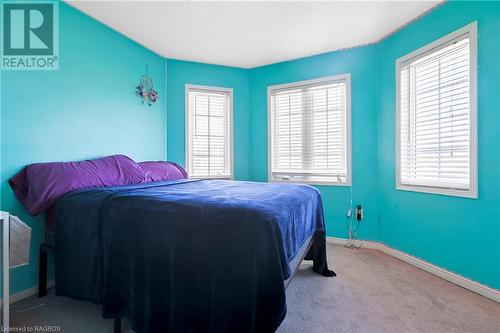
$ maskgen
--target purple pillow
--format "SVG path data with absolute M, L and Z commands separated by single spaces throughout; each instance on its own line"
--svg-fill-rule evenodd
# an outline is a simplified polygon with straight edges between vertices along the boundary
M 187 178 L 187 174 L 185 170 L 180 166 L 175 163 L 162 161 L 154 162 L 149 161 L 147 162 L 139 162 L 138 164 L 147 175 L 147 181 L 152 182 L 168 180 L 184 179 Z
M 145 182 L 147 174 L 129 157 L 122 155 L 115 155 L 98 159 L 75 162 L 63 162 L 41 163 L 32 164 L 27 166 L 8 181 L 18 199 L 31 215 L 36 215 L 46 210 L 67 192 L 78 189 L 88 187 L 111 186 L 134 184 Z

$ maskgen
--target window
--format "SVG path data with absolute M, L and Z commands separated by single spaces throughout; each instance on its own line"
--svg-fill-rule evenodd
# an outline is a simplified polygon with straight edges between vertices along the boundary
M 283 85 L 268 87 L 269 109 L 269 181 L 291 181 L 320 184 L 351 185 L 350 126 L 350 74 Z
M 232 178 L 233 173 L 232 158 L 232 89 L 207 87 L 186 85 L 186 163 L 189 176 L 193 178 Z
M 409 190 L 467 197 L 477 197 L 476 149 L 476 24 L 473 23 L 404 57 L 397 60 L 397 129 L 397 189 Z

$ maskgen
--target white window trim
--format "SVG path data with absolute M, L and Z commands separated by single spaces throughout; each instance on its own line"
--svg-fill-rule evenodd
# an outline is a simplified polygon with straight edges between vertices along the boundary
M 192 177 L 188 175 L 191 178 L 200 178 L 221 179 L 225 179 L 234 180 L 234 148 L 233 125 L 233 89 L 231 88 L 208 86 L 188 84 L 185 84 L 185 156 L 186 170 L 190 171 L 189 164 L 190 166 L 189 147 L 188 149 L 190 131 L 189 130 L 189 91 L 195 91 L 219 93 L 227 94 L 229 97 L 229 102 L 228 104 L 229 110 L 228 114 L 230 144 L 230 155 L 229 159 L 230 163 L 230 177 L 224 176 L 215 177 L 217 176 L 203 177 Z
M 396 142 L 396 189 L 400 190 L 444 195 L 470 198 L 478 198 L 477 152 L 477 48 L 477 20 L 467 25 L 396 60 Z M 434 49 L 455 39 L 467 33 L 469 34 L 470 42 L 470 146 L 470 190 L 465 190 L 402 184 L 400 173 L 400 74 L 401 64 L 411 59 L 424 53 L 429 53 Z
M 268 182 L 299 183 L 313 185 L 346 186 L 352 186 L 352 165 L 351 124 L 351 73 L 346 73 L 337 75 L 308 80 L 301 81 L 290 83 L 268 86 L 267 92 L 268 134 Z M 342 183 L 329 181 L 317 181 L 295 180 L 292 179 L 288 180 L 273 179 L 272 174 L 272 149 L 271 116 L 271 95 L 274 90 L 286 89 L 308 85 L 322 84 L 341 80 L 345 80 L 346 84 L 346 127 L 347 131 L 346 136 L 346 142 L 347 168 L 346 181 Z

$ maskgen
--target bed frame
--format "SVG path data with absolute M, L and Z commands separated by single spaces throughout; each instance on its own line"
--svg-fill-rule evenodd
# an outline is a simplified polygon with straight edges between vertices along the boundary
M 39 279 L 38 298 L 47 295 L 47 273 L 48 253 L 54 253 L 53 235 L 46 234 L 46 243 L 40 244 L 39 255 Z M 313 234 L 306 239 L 306 240 L 295 257 L 290 263 L 291 273 L 288 279 L 284 281 L 285 290 L 286 289 L 297 272 L 299 267 L 312 245 L 313 241 Z M 122 333 L 121 324 L 121 317 L 114 318 L 114 333 Z
M 291 273 L 289 277 L 289 278 L 284 281 L 285 289 L 289 286 L 290 282 L 297 272 L 300 265 L 304 259 L 312 245 L 313 241 L 313 235 L 312 235 L 308 238 L 307 238 L 294 259 L 290 262 Z

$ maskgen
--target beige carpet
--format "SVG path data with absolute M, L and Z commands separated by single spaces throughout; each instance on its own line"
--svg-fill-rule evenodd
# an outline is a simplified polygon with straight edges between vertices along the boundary
M 283 333 L 350 332 L 477 332 L 500 333 L 500 304 L 494 302 L 443 280 L 375 250 L 360 249 L 354 250 L 346 249 L 341 246 L 329 245 L 328 251 L 330 267 L 336 271 L 338 276 L 334 278 L 326 278 L 312 273 L 310 264 L 305 262 L 287 290 L 288 304 L 288 314 L 278 332 Z M 101 319 L 99 306 L 88 303 L 50 295 L 42 299 L 32 298 L 19 302 L 12 310 L 11 319 L 14 326 L 53 325 L 61 327 L 62 332 L 87 333 L 112 332 L 112 321 Z M 19 312 L 42 303 L 46 305 L 24 312 Z
M 288 314 L 278 333 L 321 332 L 480 332 L 500 333 L 500 304 L 478 295 L 378 251 L 365 249 L 347 249 L 341 246 L 329 246 L 329 264 L 339 275 L 333 279 L 325 279 L 316 275 L 307 268 L 309 264 L 303 264 L 304 268 L 292 282 L 287 292 L 288 299 Z

